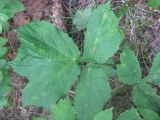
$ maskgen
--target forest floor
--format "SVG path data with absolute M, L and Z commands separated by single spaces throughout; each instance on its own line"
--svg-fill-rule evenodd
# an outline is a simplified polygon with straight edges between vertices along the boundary
M 25 11 L 17 14 L 12 20 L 10 20 L 11 27 L 10 31 L 2 35 L 7 37 L 9 41 L 8 46 L 10 50 L 9 51 L 7 58 L 9 61 L 15 58 L 19 44 L 19 43 L 12 29 L 18 28 L 20 25 L 28 23 L 33 20 L 48 20 L 59 28 L 66 32 L 73 38 L 75 42 L 79 47 L 82 51 L 84 35 L 84 31 L 77 32 L 73 29 L 72 20 L 75 13 L 78 9 L 83 9 L 87 7 L 91 7 L 95 5 L 99 5 L 105 3 L 106 0 L 70 0 L 73 2 L 69 2 L 69 0 L 20 0 L 25 6 Z M 120 23 L 121 28 L 124 30 L 126 36 L 123 44 L 128 44 L 134 51 L 140 62 L 142 70 L 144 76 L 148 74 L 148 71 L 151 65 L 153 58 L 157 52 L 160 52 L 160 11 L 148 8 L 145 0 L 129 0 L 128 6 L 129 10 L 126 15 L 121 18 Z M 42 108 L 39 108 L 35 106 L 31 106 L 26 108 L 22 108 L 21 93 L 27 82 L 27 79 L 18 75 L 11 70 L 12 79 L 12 85 L 13 89 L 11 93 L 9 94 L 9 98 L 11 102 L 11 107 L 7 108 L 0 111 L 0 120 L 31 120 L 35 116 L 39 116 L 46 117 L 48 116 L 48 112 Z M 118 82 L 116 78 L 110 78 L 112 88 L 116 90 L 117 89 L 121 89 L 120 92 L 114 92 L 112 99 L 103 107 L 109 107 L 114 106 L 114 119 L 121 113 L 132 106 L 132 102 L 130 97 L 131 95 L 131 89 Z M 122 0 L 112 0 L 111 5 L 116 14 L 121 8 L 125 6 Z M 118 63 L 119 61 L 119 52 L 114 57 L 115 62 Z M 155 85 L 155 89 L 159 89 L 156 87 Z

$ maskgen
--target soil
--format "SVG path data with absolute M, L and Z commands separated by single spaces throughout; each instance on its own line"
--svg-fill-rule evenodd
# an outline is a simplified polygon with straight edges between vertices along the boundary
M 69 5 L 69 0 L 20 0 L 25 6 L 25 11 L 17 14 L 15 16 L 10 22 L 11 27 L 10 31 L 3 34 L 3 36 L 8 38 L 9 42 L 8 43 L 9 52 L 7 58 L 9 61 L 15 58 L 20 43 L 19 43 L 13 30 L 24 24 L 28 23 L 33 20 L 48 20 L 56 26 L 69 34 L 73 38 L 75 42 L 79 47 L 82 52 L 83 45 L 84 31 L 78 32 L 73 32 L 72 25 L 72 20 L 65 19 L 65 17 L 70 17 L 75 14 L 76 9 L 83 9 L 87 7 L 91 7 L 95 5 L 99 5 L 105 3 L 106 0 L 73 0 Z M 137 0 L 131 0 L 131 3 L 129 3 L 129 12 L 125 16 L 121 18 L 120 25 L 124 31 L 126 35 L 125 42 L 122 44 L 127 44 L 134 50 L 140 61 L 141 67 L 143 71 L 144 76 L 148 74 L 148 69 L 150 68 L 152 60 L 156 53 L 160 51 L 160 11 L 151 9 L 148 8 L 145 0 L 135 1 Z M 47 118 L 49 114 L 47 110 L 42 109 L 35 106 L 30 106 L 26 108 L 22 108 L 22 101 L 21 99 L 22 91 L 26 84 L 28 80 L 24 77 L 18 75 L 11 70 L 10 71 L 12 78 L 12 82 L 11 84 L 13 89 L 11 93 L 8 95 L 11 102 L 11 106 L 7 108 L 0 111 L 0 120 L 31 120 L 35 116 L 41 116 Z M 122 93 L 114 93 L 112 98 L 103 108 L 110 107 L 114 107 L 114 119 L 121 113 L 132 106 L 132 102 L 130 98 L 131 94 L 131 89 L 128 89 L 128 87 L 124 87 L 116 78 L 111 78 L 111 85 L 113 89 L 121 89 Z M 112 9 L 116 12 L 121 9 L 124 5 L 123 0 L 112 0 Z M 114 57 L 116 62 L 119 62 L 119 52 Z

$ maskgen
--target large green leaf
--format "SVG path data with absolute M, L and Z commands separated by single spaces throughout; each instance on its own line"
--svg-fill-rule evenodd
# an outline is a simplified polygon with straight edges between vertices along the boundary
M 126 46 L 120 56 L 120 60 L 121 64 L 116 66 L 118 67 L 117 68 L 118 76 L 120 80 L 121 81 L 126 84 L 133 85 L 138 83 L 141 82 L 141 71 L 139 63 L 136 57 L 132 51 L 128 49 L 130 48 L 127 47 Z
M 86 61 L 92 61 L 100 63 L 105 63 L 109 57 L 112 57 L 115 52 L 119 49 L 119 46 L 124 37 L 123 33 L 121 31 L 118 26 L 119 21 L 115 14 L 114 13 L 110 8 L 110 4 L 108 2 L 106 5 L 102 5 L 96 9 L 94 10 L 89 19 L 87 26 L 87 30 L 85 34 L 84 48 L 84 52 L 83 56 Z
M 135 108 L 132 108 L 122 113 L 121 114 L 117 120 L 142 120 L 140 116 Z
M 160 86 L 160 53 L 158 53 L 154 59 L 152 66 L 150 70 L 150 71 L 149 75 L 144 79 L 149 82 L 154 82 L 152 83 L 156 84 Z
M 96 115 L 93 120 L 112 120 L 113 115 L 112 110 L 113 109 L 108 109 L 106 110 L 101 112 Z
M 67 99 L 65 99 L 60 101 L 54 106 L 53 111 L 53 115 L 55 119 L 56 120 L 76 120 L 76 116 L 75 111 L 72 105 L 71 106 L 71 102 Z
M 160 116 L 155 112 L 151 110 L 147 109 L 140 109 L 142 108 L 138 109 L 138 110 L 141 115 L 142 117 L 143 115 L 143 119 L 146 120 L 160 120 Z
M 135 86 L 133 90 L 132 97 L 134 104 L 139 108 L 149 109 L 154 111 L 158 113 L 160 112 L 160 97 L 159 97 L 151 86 L 147 84 L 140 84 L 136 86 Z
M 89 120 L 93 119 L 93 118 L 96 114 L 100 112 L 103 107 L 103 105 L 111 96 L 111 90 L 108 81 L 106 80 L 106 76 L 105 72 L 101 69 L 96 68 L 88 66 L 88 67 L 84 69 L 80 77 L 80 80 L 76 89 L 75 103 L 75 107 L 77 114 L 79 120 Z
M 160 0 L 149 0 L 148 3 L 149 7 L 156 8 L 159 6 L 160 6 Z
M 79 65 L 76 62 L 77 57 L 78 59 L 80 53 L 78 49 L 71 39 L 67 35 L 67 34 L 59 30 L 49 23 L 44 21 L 36 21 L 26 25 L 19 28 L 21 29 L 16 30 L 17 33 L 21 42 L 21 46 L 19 50 L 16 58 L 11 64 L 15 71 L 21 75 L 28 77 L 29 82 L 23 92 L 23 97 L 22 95 L 24 106 L 29 105 L 36 105 L 49 108 L 51 104 L 57 101 L 61 96 L 66 94 L 73 84 L 77 77 L 80 71 Z

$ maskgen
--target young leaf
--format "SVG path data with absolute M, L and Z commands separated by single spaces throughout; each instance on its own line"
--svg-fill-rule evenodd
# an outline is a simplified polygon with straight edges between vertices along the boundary
M 138 110 L 141 115 L 142 117 L 143 115 L 143 119 L 146 120 L 160 120 L 160 116 L 155 112 L 151 110 L 147 109 L 143 109 L 142 108 L 138 109 Z
M 93 119 L 94 116 L 102 110 L 103 106 L 104 103 L 108 101 L 111 96 L 111 90 L 109 84 L 106 79 L 106 75 L 104 71 L 101 69 L 91 68 L 93 67 L 88 66 L 88 67 L 84 69 L 80 77 L 80 80 L 76 89 L 75 104 L 75 108 L 77 113 L 78 119 L 83 120 L 89 120 Z
M 140 84 L 136 86 L 135 86 L 133 90 L 132 97 L 134 104 L 139 108 L 149 109 L 154 111 L 158 113 L 160 112 L 160 98 L 153 89 L 150 85 L 146 84 Z
M 113 113 L 112 112 L 112 108 L 110 109 L 108 109 L 104 111 L 102 111 L 95 116 L 93 120 L 112 120 Z
M 16 30 L 17 33 L 21 42 L 21 46 L 19 50 L 16 58 L 11 64 L 15 71 L 21 75 L 28 77 L 29 82 L 23 92 L 22 100 L 23 99 L 24 106 L 31 105 L 35 105 L 44 107 L 48 108 L 62 96 L 66 94 L 71 87 L 75 81 L 80 71 L 79 65 L 76 62 L 77 57 L 78 59 L 80 53 L 78 49 L 71 39 L 67 35 L 67 34 L 59 30 L 49 23 L 44 21 L 36 21 L 26 25 L 25 25 Z
M 141 82 L 141 71 L 139 63 L 135 55 L 134 56 L 134 52 L 133 52 L 127 47 L 126 46 L 120 56 L 120 60 L 121 64 L 119 65 L 117 65 L 117 70 L 118 76 L 120 80 L 121 81 L 126 84 L 130 85 L 134 85 L 140 82 Z
M 149 0 L 148 2 L 148 6 L 154 8 L 158 8 L 156 7 L 160 6 L 160 0 Z
M 60 101 L 54 106 L 53 111 L 53 115 L 55 119 L 56 120 L 76 120 L 76 116 L 75 111 L 72 105 L 71 106 L 71 101 L 70 103 L 69 99 L 65 99 Z
M 121 30 L 120 31 L 118 25 L 119 21 L 115 14 L 114 13 L 110 8 L 110 4 L 108 2 L 106 5 L 102 5 L 93 11 L 93 12 L 89 18 L 89 20 L 87 26 L 87 30 L 85 34 L 84 48 L 84 52 L 83 57 L 84 57 L 86 61 L 92 61 L 100 63 L 105 63 L 108 59 L 108 58 L 112 57 L 115 52 L 119 49 L 119 46 L 124 37 L 124 35 Z
M 122 113 L 121 114 L 117 120 L 142 120 L 140 116 L 135 108 L 132 108 Z
M 150 70 L 150 71 L 149 75 L 144 79 L 149 82 L 154 82 L 152 83 L 156 84 L 160 86 L 160 53 L 158 53 L 154 59 L 152 66 Z
M 92 12 L 92 8 L 87 8 L 83 10 L 78 10 L 76 14 L 75 15 L 74 19 L 73 20 L 73 24 L 77 26 L 75 27 L 79 30 L 82 30 L 86 28 L 88 21 L 89 18 Z

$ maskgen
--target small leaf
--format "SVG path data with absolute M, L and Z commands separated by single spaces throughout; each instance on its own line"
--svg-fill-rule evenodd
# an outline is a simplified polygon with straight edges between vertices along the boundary
M 106 80 L 106 76 L 105 72 L 101 69 L 91 67 L 89 67 L 93 65 L 86 66 L 88 67 L 84 69 L 80 77 L 80 80 L 78 84 L 76 89 L 75 104 L 75 108 L 77 113 L 78 119 L 83 120 L 89 120 L 93 119 L 93 117 L 101 111 L 103 107 L 103 104 L 108 101 L 111 96 L 111 90 L 108 81 Z
M 60 101 L 54 106 L 53 111 L 53 115 L 55 119 L 56 120 L 76 120 L 76 116 L 75 111 L 72 105 L 71 106 L 71 101 L 70 103 L 69 99 L 65 99 Z
M 113 108 L 102 111 L 95 116 L 93 120 L 112 120 L 113 112 L 112 114 L 112 109 Z
M 77 26 L 76 27 L 79 31 L 85 29 L 87 25 L 88 21 L 89 18 L 92 12 L 92 8 L 87 8 L 83 10 L 78 10 L 73 20 L 73 24 Z
M 133 90 L 132 97 L 134 104 L 139 108 L 149 109 L 154 111 L 158 113 L 160 112 L 160 98 L 153 89 L 150 85 L 146 84 L 140 84 L 136 86 L 135 86 Z
M 142 120 L 140 116 L 135 108 L 131 108 L 131 109 L 124 111 L 126 112 L 121 113 L 121 114 L 118 118 L 117 120 Z
M 150 70 L 150 71 L 149 75 L 145 78 L 144 79 L 149 82 L 154 82 L 152 83 L 156 84 L 160 86 L 160 53 L 158 53 L 154 59 L 152 66 Z
M 151 110 L 147 109 L 143 109 L 142 108 L 138 109 L 138 110 L 141 115 L 142 117 L 143 115 L 143 119 L 146 120 L 160 120 L 160 116 L 155 112 Z
M 118 67 L 117 68 L 118 76 L 120 80 L 121 81 L 126 84 L 130 85 L 134 85 L 139 83 L 140 81 L 141 83 L 141 71 L 139 63 L 135 55 L 134 56 L 134 52 L 133 52 L 127 47 L 126 46 L 120 56 L 120 60 L 121 64 L 116 66 Z
M 119 48 L 119 46 L 124 37 L 124 35 L 121 30 L 120 30 L 118 25 L 119 21 L 115 14 L 114 13 L 110 8 L 110 6 L 109 1 L 106 5 L 102 5 L 93 11 L 93 12 L 89 18 L 89 20 L 87 26 L 87 30 L 85 34 L 83 59 L 84 58 L 87 61 L 91 62 L 104 63 L 108 60 L 108 58 L 112 57 L 114 54 Z
M 149 7 L 155 8 L 159 8 L 157 7 L 160 6 L 160 0 L 149 0 L 149 1 L 148 3 Z

